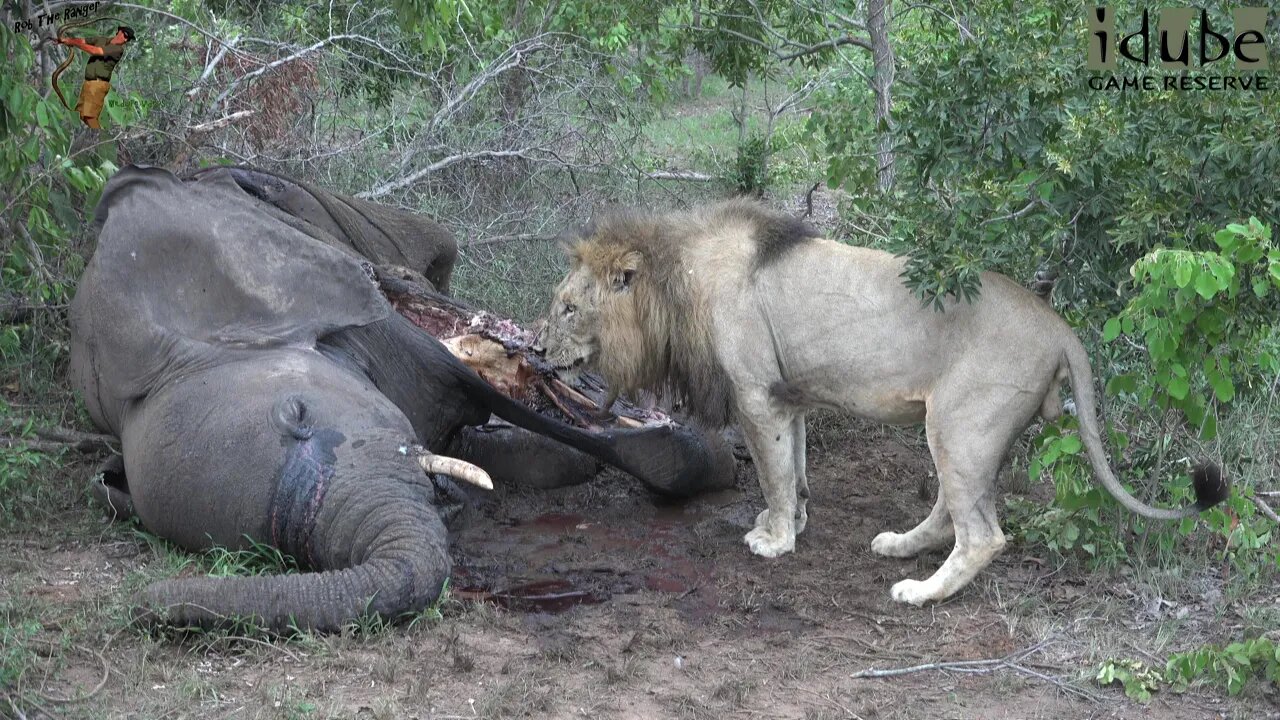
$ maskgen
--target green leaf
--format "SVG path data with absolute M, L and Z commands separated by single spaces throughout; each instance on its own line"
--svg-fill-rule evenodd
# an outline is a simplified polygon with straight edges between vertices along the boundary
M 1203 426 L 1200 432 L 1200 440 L 1213 440 L 1217 435 L 1217 425 L 1216 416 L 1211 413 L 1205 412 L 1203 415 L 1203 422 L 1196 425 L 1202 424 Z
M 1112 342 L 1120 335 L 1122 326 L 1120 319 L 1116 317 L 1112 317 L 1105 322 L 1103 330 L 1103 338 L 1104 342 Z
M 1256 297 L 1260 299 L 1265 298 L 1269 291 L 1270 287 L 1265 279 L 1260 276 L 1252 278 L 1252 289 Z
M 1229 403 L 1235 396 L 1235 390 L 1234 385 L 1229 376 L 1215 373 L 1210 379 L 1210 383 L 1218 400 L 1223 403 Z
M 1080 438 L 1074 435 L 1068 435 L 1061 438 L 1059 442 L 1059 448 L 1063 454 L 1072 455 L 1078 454 L 1082 448 L 1082 444 Z
M 1108 394 L 1115 395 L 1122 392 L 1127 393 L 1134 393 L 1137 389 L 1137 380 L 1136 376 L 1129 374 L 1113 376 L 1108 382 L 1106 387 Z
M 1219 288 L 1218 282 L 1211 272 L 1201 272 L 1196 276 L 1195 283 L 1196 292 L 1203 298 L 1207 300 L 1211 298 L 1218 292 Z
M 1174 278 L 1176 285 L 1180 288 L 1185 288 L 1191 281 L 1195 273 L 1193 266 L 1187 259 L 1179 257 L 1176 260 L 1174 267 Z
M 1171 378 L 1167 385 L 1166 389 L 1170 396 L 1178 400 L 1185 400 L 1189 391 L 1189 381 L 1184 377 L 1178 377 L 1176 376 Z

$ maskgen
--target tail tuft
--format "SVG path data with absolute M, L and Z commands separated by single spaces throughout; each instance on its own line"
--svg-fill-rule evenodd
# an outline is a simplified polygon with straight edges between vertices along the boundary
M 1223 478 L 1222 470 L 1214 463 L 1203 462 L 1196 465 L 1192 470 L 1193 486 L 1196 498 L 1195 508 L 1202 511 L 1211 508 L 1226 499 L 1230 493 L 1230 483 Z

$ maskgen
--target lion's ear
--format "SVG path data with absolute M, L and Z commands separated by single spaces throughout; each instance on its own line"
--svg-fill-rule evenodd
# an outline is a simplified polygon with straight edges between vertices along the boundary
M 643 257 L 641 253 L 633 250 L 622 256 L 617 262 L 613 278 L 614 290 L 618 292 L 624 291 L 630 288 L 637 273 L 641 271 L 643 263 Z

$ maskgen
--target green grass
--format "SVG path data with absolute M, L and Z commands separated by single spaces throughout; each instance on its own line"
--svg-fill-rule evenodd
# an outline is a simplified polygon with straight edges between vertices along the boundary
M 637 163 L 652 170 L 665 169 L 693 170 L 731 179 L 740 141 L 740 131 L 732 113 L 740 101 L 741 89 L 730 87 L 718 76 L 708 76 L 702 98 L 679 100 L 660 110 L 642 129 L 643 146 L 637 152 Z M 822 165 L 806 147 L 806 117 L 790 111 L 776 119 L 772 137 L 771 184 L 777 192 L 788 192 L 824 178 Z M 763 136 L 767 130 L 767 117 L 762 109 L 766 101 L 766 88 L 759 80 L 749 83 L 747 97 L 748 114 L 745 138 Z M 786 90 L 781 82 L 771 81 L 768 88 L 769 97 L 774 103 Z

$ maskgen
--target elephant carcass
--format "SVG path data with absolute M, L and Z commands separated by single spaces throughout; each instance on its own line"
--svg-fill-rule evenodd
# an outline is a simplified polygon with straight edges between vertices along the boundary
M 218 173 L 186 184 L 164 171 L 130 167 L 111 178 L 94 215 L 101 233 L 72 303 L 71 378 L 96 426 L 122 440 L 124 480 L 114 491 L 149 530 L 190 549 L 268 543 L 297 558 L 308 572 L 278 577 L 187 578 L 153 583 L 139 598 L 146 617 L 161 615 L 177 625 L 212 625 L 234 617 L 250 617 L 269 627 L 335 629 L 369 612 L 392 617 L 424 608 L 437 597 L 450 568 L 444 528 L 433 505 L 437 486 L 421 470 L 412 445 L 441 448 L 462 425 L 480 423 L 493 413 L 635 471 L 655 472 L 650 456 L 671 443 L 671 427 L 592 433 L 553 421 L 502 395 L 430 336 L 393 311 L 374 281 L 370 264 L 273 213 Z M 712 470 L 659 463 L 656 472 L 687 482 Z
M 651 453 L 647 464 L 628 463 L 628 468 L 655 493 L 670 497 L 685 497 L 734 485 L 732 447 L 716 433 L 676 420 L 658 408 L 643 408 L 619 397 L 606 409 L 609 394 L 598 376 L 584 372 L 570 383 L 561 379 L 555 369 L 544 359 L 534 334 L 509 320 L 502 319 L 378 269 L 379 286 L 396 311 L 438 339 L 455 355 L 503 394 L 539 412 L 593 433 L 612 447 L 611 454 L 638 454 L 621 446 L 633 444 Z M 592 457 L 494 418 L 480 427 L 464 427 L 449 451 L 476 463 L 498 479 L 527 486 L 554 487 L 585 481 L 596 471 Z M 667 439 L 662 443 L 645 441 L 647 433 Z M 711 471 L 695 475 L 689 469 L 706 467 Z
M 358 254 L 374 265 L 384 293 L 404 316 L 446 343 L 457 354 L 471 354 L 471 366 L 510 397 L 539 412 L 590 431 L 571 440 L 530 432 L 493 417 L 462 426 L 444 450 L 480 465 L 501 482 L 545 489 L 583 482 L 595 475 L 600 459 L 626 469 L 655 492 L 668 497 L 687 497 L 734 484 L 731 450 L 719 436 L 673 420 L 659 412 L 645 412 L 622 401 L 614 404 L 615 419 L 610 422 L 586 422 L 587 407 L 602 402 L 598 378 L 586 378 L 570 388 L 559 382 L 533 346 L 531 335 L 517 326 L 444 297 L 458 249 L 450 233 L 441 226 L 419 215 L 331 192 L 299 180 L 248 166 L 206 168 L 191 176 L 196 181 L 218 180 L 239 188 L 258 203 L 261 211 L 324 243 Z M 404 328 L 389 332 L 353 332 L 346 335 L 371 338 L 373 348 L 344 336 L 332 340 L 351 354 L 399 355 L 413 351 L 395 341 Z M 412 420 L 419 397 L 398 391 L 408 371 L 392 362 L 362 363 L 384 369 L 385 378 L 374 371 L 370 376 Z M 478 351 L 486 343 L 500 342 L 510 361 L 483 368 L 474 361 L 493 356 L 494 347 Z M 502 376 L 516 366 L 523 368 L 518 375 Z M 465 402 L 456 394 L 450 402 Z
M 377 265 L 400 269 L 403 275 L 447 294 L 458 250 L 457 243 L 451 232 L 441 225 L 418 214 L 319 188 L 313 184 L 266 170 L 247 166 L 227 166 L 202 169 L 189 176 L 195 180 L 218 176 L 227 177 L 248 194 L 269 205 L 322 231 L 342 245 Z

